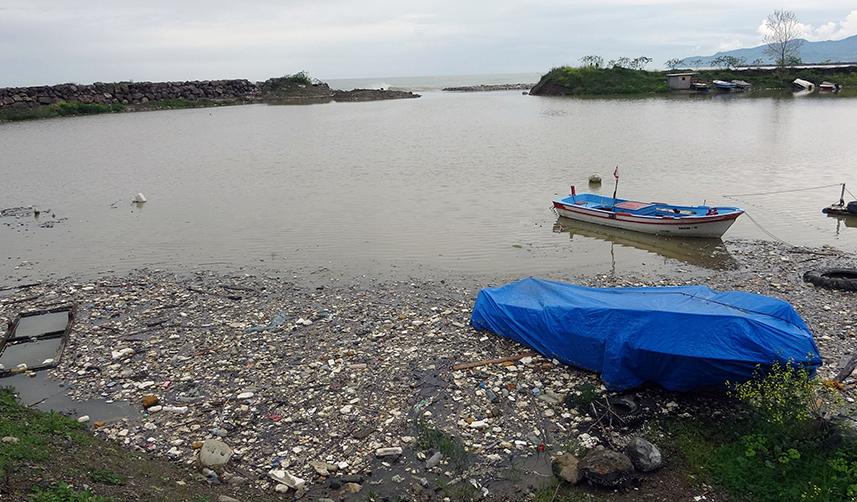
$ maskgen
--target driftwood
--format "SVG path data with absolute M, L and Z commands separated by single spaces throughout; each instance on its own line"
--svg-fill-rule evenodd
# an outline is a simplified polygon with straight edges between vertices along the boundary
M 835 381 L 842 382 L 854 372 L 855 368 L 857 368 L 857 353 L 855 353 L 846 360 L 843 359 L 844 363 L 842 364 L 840 369 L 836 375 L 833 380 Z
M 538 355 L 534 352 L 528 351 L 518 355 L 509 357 L 476 361 L 467 363 L 461 363 L 457 364 L 452 367 L 454 371 L 484 366 L 486 365 L 501 364 L 507 362 L 517 361 L 526 357 Z
M 214 296 L 218 296 L 219 297 L 237 301 L 242 299 L 242 297 L 238 295 L 233 295 L 223 294 L 215 292 L 205 290 L 191 286 L 188 286 L 187 289 L 192 292 Z

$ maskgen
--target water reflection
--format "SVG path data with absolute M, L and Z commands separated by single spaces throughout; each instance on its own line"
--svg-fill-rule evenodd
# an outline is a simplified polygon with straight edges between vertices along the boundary
M 841 231 L 845 228 L 857 228 L 857 215 L 842 215 L 828 214 L 828 218 L 833 218 L 837 220 L 835 230 L 835 235 L 839 236 Z
M 611 253 L 615 267 L 615 258 L 613 246 L 630 247 L 648 252 L 703 268 L 720 270 L 737 268 L 737 261 L 731 255 L 721 239 L 664 237 L 608 227 L 574 220 L 559 216 L 553 227 L 553 233 L 568 233 L 571 240 L 578 236 L 609 242 L 611 246 Z

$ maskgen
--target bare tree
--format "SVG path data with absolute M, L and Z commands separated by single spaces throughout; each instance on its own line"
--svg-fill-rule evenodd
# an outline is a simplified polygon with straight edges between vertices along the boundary
M 653 59 L 649 57 L 642 56 L 634 59 L 630 62 L 630 67 L 634 69 L 643 70 L 645 67 L 647 65 L 653 61 Z
M 768 16 L 764 23 L 765 29 L 764 40 L 767 45 L 765 51 L 775 62 L 781 68 L 800 62 L 799 50 L 804 41 L 799 38 L 801 31 L 800 24 L 794 12 L 783 10 L 776 10 Z
M 596 68 L 600 68 L 603 66 L 604 62 L 603 58 L 599 56 L 595 55 L 588 55 L 583 57 L 579 60 L 584 66 L 589 67 Z
M 729 55 L 723 55 L 725 56 L 720 56 L 711 60 L 712 64 L 718 67 L 728 69 L 734 69 L 738 67 L 746 64 L 746 59 Z
M 675 70 L 676 69 L 682 65 L 683 59 L 678 58 L 674 58 L 666 61 L 665 65 L 671 70 Z

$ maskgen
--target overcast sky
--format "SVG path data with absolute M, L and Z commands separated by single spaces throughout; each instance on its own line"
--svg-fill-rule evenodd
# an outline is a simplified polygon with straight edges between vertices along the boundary
M 361 0 L 153 0 L 135 1 L 0 0 L 0 86 L 124 80 L 144 81 L 231 78 L 259 80 L 305 69 L 322 80 L 331 78 L 541 72 L 558 65 L 575 64 L 582 55 L 597 54 L 606 58 L 652 56 L 659 67 L 668 58 L 710 54 L 717 51 L 761 44 L 760 25 L 769 12 L 780 7 L 796 11 L 809 39 L 838 39 L 857 33 L 857 12 L 854 0 L 796 1 L 706 0 L 702 1 L 640 0 L 561 1 L 557 0 Z

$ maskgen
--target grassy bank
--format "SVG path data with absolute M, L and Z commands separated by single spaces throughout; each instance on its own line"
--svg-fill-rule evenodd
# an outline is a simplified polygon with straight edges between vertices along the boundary
M 553 69 L 543 76 L 530 93 L 536 95 L 612 95 L 666 93 L 668 89 L 665 75 L 670 72 L 658 71 L 634 70 L 623 68 L 570 67 L 566 66 Z M 744 80 L 752 84 L 755 89 L 790 89 L 792 81 L 798 77 L 819 84 L 825 80 L 835 82 L 848 87 L 857 87 L 857 68 L 831 68 L 829 69 L 787 69 L 783 71 L 771 70 L 704 70 L 699 72 L 699 78 L 709 82 L 716 79 L 725 80 Z
M 137 500 L 215 501 L 220 494 L 228 493 L 227 486 L 214 487 L 193 480 L 193 474 L 181 466 L 156 459 L 152 459 L 95 437 L 76 421 L 59 414 L 36 411 L 20 405 L 10 390 L 0 388 L 0 499 L 25 500 L 33 502 L 97 502 Z M 252 489 L 245 488 L 241 500 L 253 500 Z
M 179 98 L 147 102 L 146 104 L 127 105 L 120 103 L 105 104 L 95 103 L 84 103 L 76 101 L 62 101 L 48 105 L 18 109 L 14 108 L 0 109 L 0 122 L 7 121 L 20 121 L 51 118 L 75 116 L 91 115 L 132 111 L 146 111 L 210 107 L 230 105 L 240 103 L 240 101 L 216 101 L 208 99 L 198 99 L 194 100 Z

